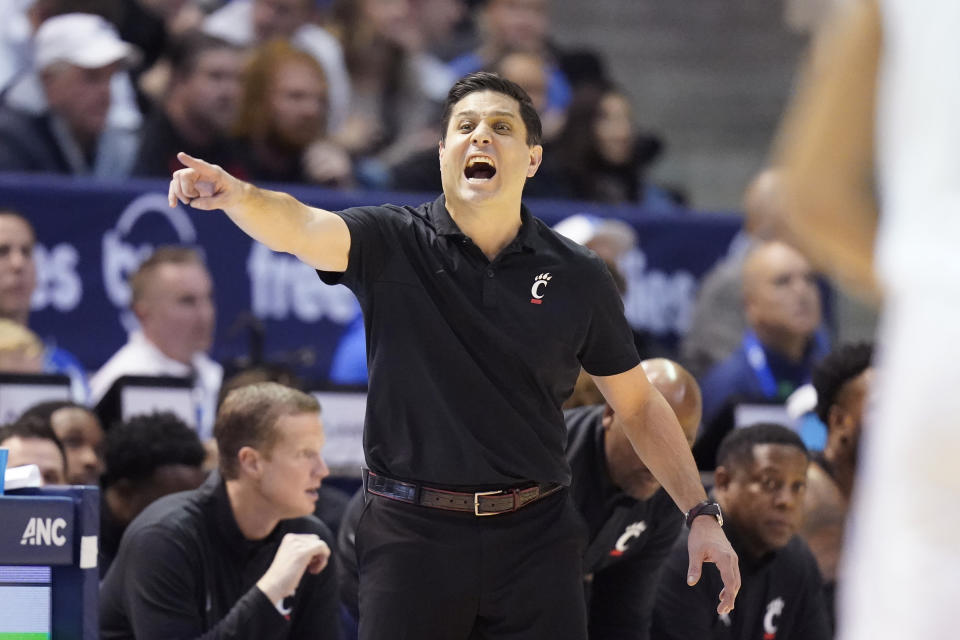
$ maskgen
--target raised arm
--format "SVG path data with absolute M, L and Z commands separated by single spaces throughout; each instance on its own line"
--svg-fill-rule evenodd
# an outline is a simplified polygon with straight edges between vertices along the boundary
M 630 370 L 613 376 L 593 376 L 594 380 L 607 402 L 618 415 L 636 452 L 682 511 L 686 512 L 706 498 L 689 445 L 673 411 L 660 393 L 650 383 L 640 364 Z M 693 585 L 699 580 L 703 562 L 714 562 L 719 570 L 724 584 L 717 613 L 724 614 L 733 609 L 734 601 L 740 588 L 740 575 L 737 557 L 716 520 L 711 517 L 704 516 L 695 518 L 691 527 L 688 549 L 689 555 L 688 584 Z
M 794 239 L 814 263 L 854 293 L 873 301 L 880 296 L 873 274 L 873 248 L 877 222 L 877 208 L 873 193 L 874 109 L 882 35 L 880 12 L 875 0 L 858 0 L 841 5 L 815 42 L 801 87 L 788 108 L 776 146 L 777 164 L 783 168 L 787 192 L 785 217 Z
M 343 271 L 347 268 L 351 238 L 347 226 L 339 216 L 328 211 L 306 205 L 287 194 L 258 188 L 231 175 L 219 167 L 181 152 L 177 158 L 187 167 L 174 172 L 169 186 L 168 199 L 171 207 L 176 206 L 178 201 L 197 209 L 206 210 L 222 209 L 245 233 L 275 251 L 291 253 L 310 266 L 325 271 Z

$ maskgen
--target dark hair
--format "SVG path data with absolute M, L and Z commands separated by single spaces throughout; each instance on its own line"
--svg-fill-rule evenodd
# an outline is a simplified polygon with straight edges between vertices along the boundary
M 48 425 L 51 425 L 52 415 L 58 411 L 65 408 L 71 408 L 80 409 L 86 412 L 93 414 L 90 408 L 78 403 L 71 401 L 59 400 L 40 402 L 30 407 L 22 413 L 19 419 L 31 417 L 38 417 L 45 421 Z
M 601 186 L 614 178 L 622 185 L 627 201 L 637 202 L 641 197 L 646 169 L 662 152 L 662 142 L 654 135 L 642 131 L 634 124 L 634 146 L 630 157 L 622 163 L 613 164 L 604 158 L 597 138 L 595 125 L 602 113 L 603 101 L 609 96 L 617 96 L 627 100 L 627 94 L 615 84 L 597 82 L 578 87 L 574 93 L 566 114 L 564 125 L 556 138 L 559 142 L 553 155 L 555 166 L 569 182 L 573 198 L 602 201 L 612 199 Z
M 716 465 L 731 469 L 745 466 L 753 462 L 753 449 L 755 445 L 772 444 L 791 446 L 795 447 L 809 458 L 809 453 L 802 440 L 797 433 L 786 427 L 773 423 L 759 423 L 747 427 L 734 429 L 721 442 L 718 449 L 716 459 Z
M 138 483 L 149 479 L 159 467 L 171 465 L 201 466 L 205 456 L 205 451 L 195 431 L 189 427 L 177 416 L 171 412 L 156 412 L 149 414 L 137 415 L 122 424 L 116 425 L 107 432 L 105 451 L 105 472 L 101 480 L 104 489 L 123 479 Z
M 198 31 L 189 31 L 173 40 L 167 50 L 166 56 L 169 61 L 173 78 L 184 78 L 194 73 L 200 57 L 209 51 L 227 49 L 239 53 L 241 48 L 227 40 Z
M 817 416 L 825 425 L 830 426 L 830 409 L 834 404 L 846 384 L 861 374 L 868 368 L 873 357 L 873 345 L 868 342 L 858 342 L 853 344 L 846 344 L 831 351 L 813 370 L 813 388 L 817 390 Z
M 55 444 L 62 456 L 64 472 L 66 475 L 66 454 L 63 444 L 50 426 L 49 421 L 37 416 L 22 416 L 13 423 L 0 428 L 0 446 L 5 441 L 14 437 L 19 437 L 23 439 L 33 439 L 50 440 Z
M 461 100 L 471 93 L 483 91 L 491 91 L 503 94 L 518 101 L 521 118 L 526 128 L 526 142 L 528 146 L 541 144 L 542 134 L 542 127 L 540 119 L 529 96 L 524 89 L 514 82 L 504 78 L 495 73 L 482 71 L 469 74 L 460 79 L 449 91 L 443 108 L 441 123 L 441 140 L 444 140 L 454 106 Z
M 280 435 L 275 428 L 277 421 L 282 417 L 301 413 L 320 412 L 319 402 L 312 395 L 272 382 L 264 382 L 245 386 L 235 389 L 228 394 L 219 408 L 214 428 L 214 434 L 219 450 L 219 468 L 224 479 L 235 479 L 239 474 L 237 455 L 242 447 L 250 446 L 268 455 Z

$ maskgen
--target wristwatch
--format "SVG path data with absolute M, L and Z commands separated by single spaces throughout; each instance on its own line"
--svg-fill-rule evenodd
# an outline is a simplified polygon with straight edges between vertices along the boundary
M 723 518 L 719 503 L 708 501 L 704 501 L 691 508 L 685 515 L 685 523 L 688 528 L 692 525 L 693 521 L 696 517 L 706 515 L 715 517 L 719 525 L 723 527 Z

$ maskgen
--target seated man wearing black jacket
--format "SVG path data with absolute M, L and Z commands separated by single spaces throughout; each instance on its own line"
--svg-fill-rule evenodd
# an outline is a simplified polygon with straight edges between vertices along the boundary
M 592 640 L 626 639 L 643 640 L 648 639 L 660 568 L 682 527 L 682 514 L 632 448 L 609 405 L 594 405 L 567 410 L 564 415 L 569 434 L 566 455 L 572 471 L 571 497 L 589 529 L 589 540 L 583 561 L 588 614 L 589 636 Z M 673 361 L 659 358 L 642 361 L 646 375 L 672 407 L 689 443 L 693 442 L 701 418 L 701 397 L 697 382 L 689 372 Z
M 651 637 L 656 639 L 683 640 L 694 638 L 705 640 L 826 640 L 831 637 L 822 590 L 821 578 L 814 556 L 797 533 L 802 521 L 809 455 L 799 436 L 787 428 L 773 424 L 760 424 L 731 431 L 718 448 L 714 495 L 722 510 L 723 526 L 739 558 L 742 581 L 736 608 L 728 614 L 720 616 L 713 605 L 713 590 L 721 582 L 713 567 L 705 567 L 701 578 L 692 590 L 688 585 L 688 563 L 686 555 L 686 534 L 678 539 L 663 568 L 653 620 Z
M 330 555 L 330 530 L 312 515 L 321 482 L 329 473 L 320 453 L 325 441 L 317 402 L 312 396 L 274 383 L 262 383 L 237 389 L 228 395 L 218 413 L 214 431 L 219 450 L 219 471 L 198 489 L 162 497 L 142 512 L 125 530 L 117 556 L 102 584 L 100 608 L 101 637 L 149 639 L 189 638 L 310 639 L 340 638 L 336 570 L 326 565 Z

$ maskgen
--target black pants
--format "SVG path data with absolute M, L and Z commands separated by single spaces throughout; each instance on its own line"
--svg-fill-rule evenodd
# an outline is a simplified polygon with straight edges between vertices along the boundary
M 564 489 L 513 513 L 484 517 L 406 504 L 369 494 L 357 528 L 356 545 L 359 568 L 360 640 L 473 640 L 486 639 L 535 640 L 585 640 L 586 633 L 581 560 L 586 537 L 585 527 Z

